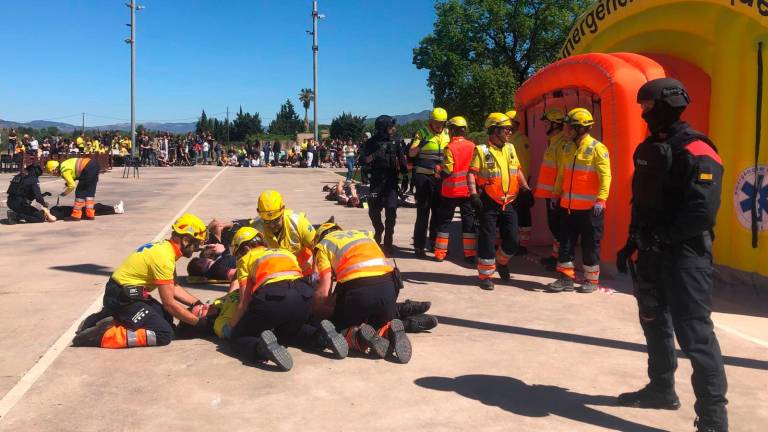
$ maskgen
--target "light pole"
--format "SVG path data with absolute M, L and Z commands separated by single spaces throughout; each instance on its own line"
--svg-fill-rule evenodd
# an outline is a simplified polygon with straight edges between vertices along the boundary
M 318 87 L 317 83 L 318 79 L 317 65 L 318 51 L 318 44 L 317 25 L 319 19 L 324 19 L 325 15 L 318 13 L 317 4 L 317 0 L 313 0 L 312 19 L 313 17 L 313 29 L 311 33 L 313 37 L 313 43 L 312 47 L 313 55 L 313 99 L 314 135 L 315 146 L 319 143 L 318 120 L 318 112 L 317 108 L 318 94 Z
M 136 30 L 136 11 L 144 9 L 144 6 L 137 5 L 134 0 L 132 0 L 125 5 L 131 9 L 131 20 L 130 24 L 127 24 L 131 29 L 130 37 L 124 41 L 130 45 L 131 67 L 131 155 L 136 156 L 136 138 L 135 133 L 136 129 L 135 114 L 135 89 L 136 85 L 135 80 L 136 73 L 135 62 Z

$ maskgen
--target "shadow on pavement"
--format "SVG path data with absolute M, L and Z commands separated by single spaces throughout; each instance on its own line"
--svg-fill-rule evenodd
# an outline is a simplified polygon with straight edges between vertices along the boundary
M 99 275 L 108 277 L 111 276 L 113 271 L 108 267 L 96 264 L 92 264 L 82 264 L 63 266 L 54 266 L 49 268 L 56 270 L 70 272 L 81 273 L 93 275 Z
M 615 397 L 589 395 L 573 392 L 561 387 L 545 385 L 530 385 L 516 378 L 491 375 L 463 375 L 455 378 L 434 376 L 415 379 L 415 384 L 425 388 L 440 391 L 452 391 L 467 398 L 476 400 L 488 406 L 494 406 L 521 416 L 532 417 L 544 417 L 554 415 L 612 430 L 643 432 L 660 432 L 664 430 L 632 422 L 597 410 L 587 405 L 608 406 L 615 406 Z
M 555 331 L 534 329 L 522 327 L 490 323 L 451 317 L 436 315 L 441 325 L 446 325 L 500 332 L 525 336 L 535 337 L 596 346 L 607 348 L 619 349 L 644 353 L 646 352 L 646 346 L 642 344 L 611 339 Z M 762 370 L 768 370 L 768 361 L 723 355 L 725 365 Z M 676 354 L 681 357 L 685 355 L 678 349 Z

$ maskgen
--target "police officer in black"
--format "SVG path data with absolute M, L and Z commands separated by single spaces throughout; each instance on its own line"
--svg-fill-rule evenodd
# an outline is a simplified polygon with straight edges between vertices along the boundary
M 7 205 L 12 210 L 8 212 L 8 221 L 12 224 L 21 220 L 31 223 L 38 223 L 46 221 L 54 222 L 56 219 L 48 210 L 48 206 L 41 191 L 38 178 L 42 173 L 42 169 L 37 163 L 26 167 L 25 171 L 14 176 L 11 180 L 7 193 L 8 194 Z M 43 210 L 38 210 L 31 205 L 32 201 L 36 201 L 42 206 Z
M 632 183 L 632 218 L 627 245 L 617 254 L 617 268 L 622 272 L 632 271 L 639 310 L 639 319 L 647 341 L 649 384 L 639 391 L 621 394 L 617 399 L 621 405 L 642 408 L 677 409 L 681 406 L 674 388 L 674 375 L 677 365 L 673 336 L 693 365 L 692 385 L 696 397 L 697 431 L 727 431 L 726 395 L 727 385 L 721 351 L 714 332 L 711 317 L 713 227 L 720 204 L 723 167 L 715 146 L 708 137 L 692 129 L 679 118 L 691 100 L 683 85 L 675 79 L 664 78 L 650 81 L 640 88 L 637 99 L 643 110 L 643 116 L 651 135 L 637 147 L 633 157 L 635 170 Z M 630 259 L 636 249 L 639 253 L 636 264 Z
M 369 214 L 374 230 L 374 237 L 377 243 L 382 244 L 382 250 L 388 255 L 392 254 L 393 237 L 397 214 L 399 177 L 401 172 L 406 172 L 404 154 L 400 143 L 394 140 L 395 127 L 395 119 L 386 115 L 381 115 L 375 121 L 375 134 L 364 143 L 361 154 L 361 162 L 366 166 L 369 179 L 370 189 L 368 198 Z M 385 214 L 385 222 L 382 224 L 382 209 Z

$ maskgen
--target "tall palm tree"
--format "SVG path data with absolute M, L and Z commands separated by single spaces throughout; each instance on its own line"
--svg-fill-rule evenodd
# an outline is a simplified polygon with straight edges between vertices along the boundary
M 309 129 L 308 110 L 310 106 L 314 99 L 314 95 L 312 89 L 305 88 L 300 91 L 299 95 L 299 99 L 301 102 L 305 110 L 304 125 L 305 123 L 305 131 L 308 133 Z

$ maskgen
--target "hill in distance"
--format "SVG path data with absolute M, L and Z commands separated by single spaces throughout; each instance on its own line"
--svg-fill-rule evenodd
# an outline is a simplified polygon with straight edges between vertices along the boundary
M 0 119 L 0 128 L 9 128 L 30 127 L 36 129 L 45 129 L 51 127 L 55 127 L 60 131 L 64 133 L 71 133 L 76 129 L 80 130 L 80 126 L 76 126 L 71 124 L 58 122 L 37 120 L 28 122 L 20 122 L 8 121 Z M 156 131 L 165 131 L 176 134 L 195 132 L 195 122 L 188 123 L 139 123 L 136 125 L 143 125 L 145 129 Z M 100 126 L 86 127 L 88 131 L 99 130 L 103 131 L 110 130 L 116 130 L 126 132 L 130 132 L 130 123 L 120 123 Z

